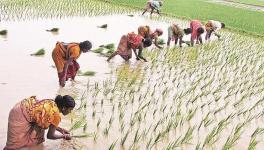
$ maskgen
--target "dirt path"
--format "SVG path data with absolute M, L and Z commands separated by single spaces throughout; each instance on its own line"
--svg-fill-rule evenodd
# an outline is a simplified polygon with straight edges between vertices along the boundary
M 244 8 L 258 11 L 264 11 L 264 6 L 256 5 L 252 4 L 248 4 L 240 2 L 236 2 L 231 0 L 210 0 L 210 2 L 222 3 L 223 4 L 236 7 Z

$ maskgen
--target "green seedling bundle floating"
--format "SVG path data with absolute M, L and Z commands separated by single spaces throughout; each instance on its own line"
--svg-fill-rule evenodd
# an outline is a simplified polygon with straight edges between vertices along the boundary
M 1 30 L 0 33 L 0 35 L 7 35 L 8 31 L 6 30 Z
M 33 56 L 41 56 L 45 55 L 45 50 L 43 49 L 39 49 L 38 51 L 32 54 L 29 55 Z
M 59 28 L 51 28 L 53 29 L 48 29 L 45 31 L 50 32 L 58 32 L 59 30 Z

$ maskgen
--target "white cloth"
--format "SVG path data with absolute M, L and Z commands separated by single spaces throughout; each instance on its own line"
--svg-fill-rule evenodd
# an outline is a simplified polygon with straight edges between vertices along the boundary
M 219 28 L 220 30 L 222 26 L 221 22 L 213 20 L 209 20 L 209 22 L 211 22 L 215 31 L 219 30 Z

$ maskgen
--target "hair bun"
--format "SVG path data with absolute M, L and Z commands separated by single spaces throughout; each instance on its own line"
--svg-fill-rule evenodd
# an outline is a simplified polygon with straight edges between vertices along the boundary
M 63 96 L 59 95 L 57 95 L 55 99 L 55 103 L 58 105 L 61 105 L 63 102 Z

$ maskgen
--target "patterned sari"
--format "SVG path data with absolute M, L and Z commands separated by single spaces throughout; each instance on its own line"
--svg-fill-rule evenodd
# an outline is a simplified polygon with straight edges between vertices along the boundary
M 40 100 L 42 101 L 37 101 L 35 96 L 31 96 L 31 97 L 23 100 L 15 105 L 9 113 L 8 124 L 7 141 L 4 150 L 8 150 L 19 149 L 19 148 L 33 146 L 41 143 L 45 141 L 44 137 L 45 131 L 51 124 L 57 127 L 61 119 L 60 113 L 58 108 L 54 101 L 50 99 Z
M 70 43 L 65 49 L 65 47 L 62 42 L 57 42 L 55 47 L 52 53 L 52 57 L 53 59 L 58 72 L 58 76 L 60 81 L 62 81 L 66 74 L 66 81 L 70 78 L 74 79 L 80 67 L 76 60 L 78 59 L 81 53 L 80 48 L 78 43 Z M 63 72 L 63 69 L 65 64 L 69 58 L 73 58 L 72 64 L 69 65 L 67 72 Z

